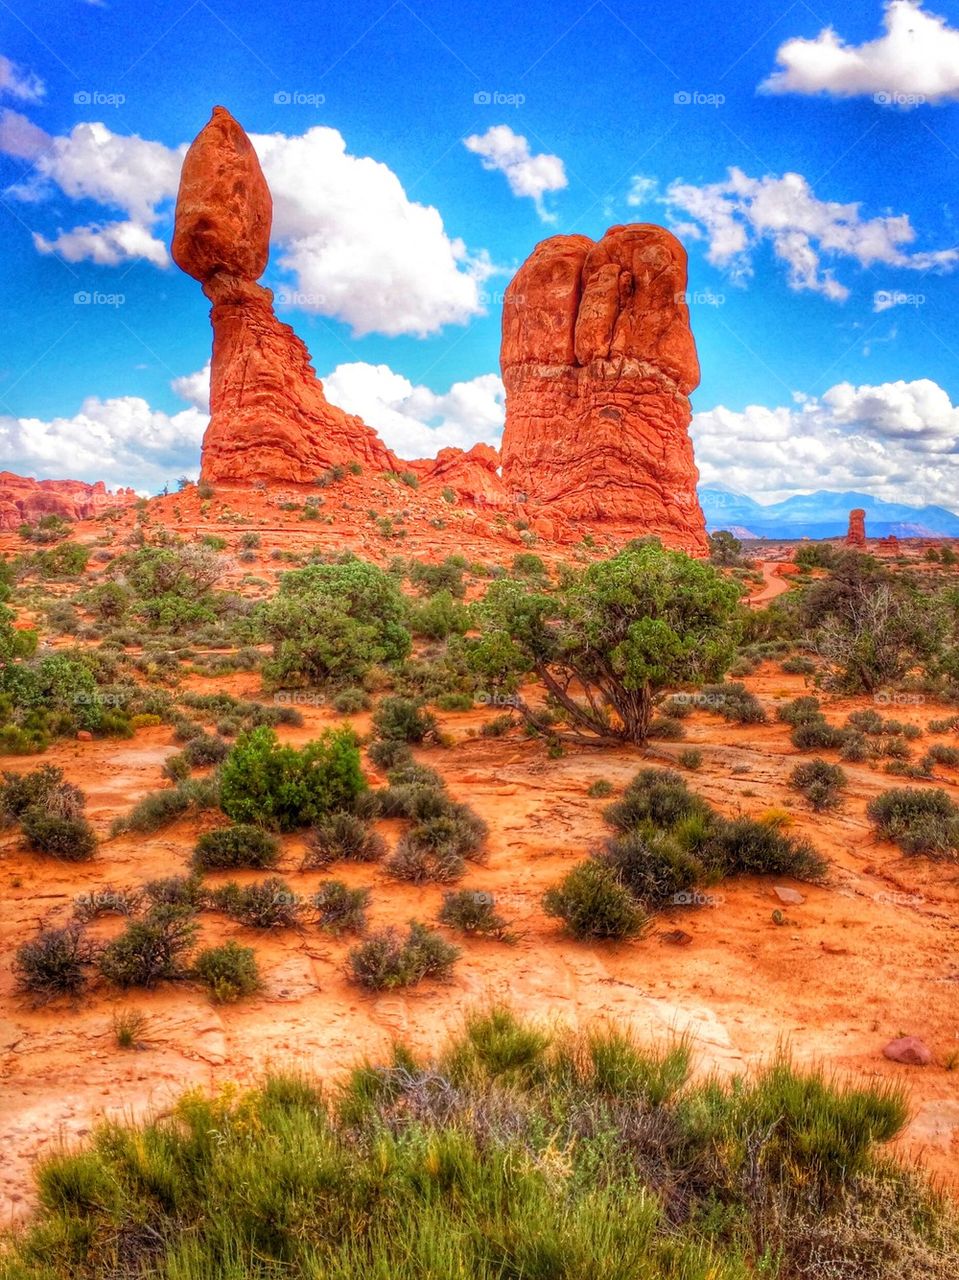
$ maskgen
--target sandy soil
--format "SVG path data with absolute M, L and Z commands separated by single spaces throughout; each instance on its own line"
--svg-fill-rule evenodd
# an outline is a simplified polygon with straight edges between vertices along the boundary
M 949 1071 L 959 1049 L 959 870 L 953 865 L 905 858 L 890 844 L 876 842 L 863 813 L 867 800 L 890 784 L 885 774 L 864 766 L 848 767 L 853 797 L 838 815 L 811 815 L 784 782 L 797 756 L 781 723 L 738 728 L 702 710 L 687 720 L 687 742 L 657 746 L 654 758 L 665 762 L 688 744 L 701 748 L 705 763 L 690 783 L 726 813 L 787 809 L 794 832 L 808 835 L 834 862 L 827 887 L 798 886 L 805 900 L 776 925 L 774 881 L 749 878 L 719 886 L 712 907 L 673 909 L 643 940 L 615 946 L 577 944 L 565 938 L 539 908 L 541 892 L 603 837 L 602 801 L 586 797 L 588 785 L 602 776 L 621 788 L 644 760 L 636 752 L 580 750 L 550 761 L 538 743 L 474 737 L 487 711 L 442 716 L 454 746 L 419 753 L 490 823 L 489 864 L 470 869 L 463 886 L 492 890 L 520 938 L 513 944 L 467 940 L 452 983 L 378 996 L 364 994 L 345 980 L 344 963 L 349 944 L 310 929 L 262 934 L 239 928 L 212 914 L 202 915 L 202 942 L 233 936 L 255 946 L 266 982 L 262 995 L 236 1006 L 214 1007 L 198 990 L 181 985 L 123 998 L 101 989 L 77 1006 L 34 1009 L 14 996 L 8 963 L 1 970 L 3 1086 L 0 1143 L 7 1156 L 0 1181 L 4 1213 L 18 1215 L 31 1205 L 30 1162 L 60 1141 L 84 1135 L 100 1116 L 135 1115 L 164 1104 L 187 1085 L 253 1079 L 267 1067 L 294 1064 L 327 1077 L 400 1035 L 427 1050 L 475 1003 L 497 998 L 541 1019 L 628 1021 L 657 1040 L 676 1034 L 689 1035 L 700 1070 L 746 1071 L 786 1044 L 796 1058 L 863 1081 L 895 1078 L 909 1089 L 914 1114 L 900 1147 L 951 1184 L 959 1185 L 959 1071 Z M 0 897 L 7 954 L 42 921 L 65 922 L 77 896 L 105 886 L 126 887 L 186 869 L 198 827 L 188 820 L 150 837 L 106 838 L 110 819 L 161 782 L 160 763 L 175 748 L 167 727 L 140 731 L 134 740 L 59 744 L 43 756 L 86 789 L 90 816 L 105 840 L 95 861 L 78 867 L 31 855 L 9 834 L 0 850 Z M 399 885 L 371 867 L 337 867 L 331 872 L 298 873 L 301 839 L 286 837 L 280 873 L 305 894 L 326 874 L 372 887 L 372 925 L 435 919 L 443 890 Z M 935 1064 L 922 1070 L 884 1060 L 881 1046 L 902 1032 L 920 1035 L 935 1053 Z M 117 1005 L 141 1008 L 149 1018 L 143 1049 L 125 1052 L 115 1046 L 111 1018 Z M 746 682 L 768 706 L 804 691 L 803 681 L 770 664 Z M 258 675 L 188 680 L 188 686 L 248 696 L 259 692 Z M 324 708 L 303 705 L 304 727 L 281 734 L 292 742 L 306 741 L 333 718 Z M 921 723 L 944 713 L 933 706 L 896 706 L 895 715 Z M 693 935 L 689 946 L 670 945 L 661 935 L 678 927 Z M 837 722 L 862 702 L 846 700 L 826 708 Z M 122 927 L 119 918 L 102 918 L 92 928 L 103 937 Z M 959 800 L 959 776 L 941 780 Z M 3 761 L 5 767 L 30 768 L 37 760 Z

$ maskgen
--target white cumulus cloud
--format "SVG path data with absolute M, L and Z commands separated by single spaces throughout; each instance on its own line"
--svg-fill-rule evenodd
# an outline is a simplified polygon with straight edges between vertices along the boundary
M 884 9 L 884 35 L 860 45 L 848 45 L 832 27 L 825 27 L 815 39 L 792 38 L 780 46 L 775 57 L 779 66 L 760 86 L 760 91 L 775 94 L 831 95 L 841 97 L 868 95 L 887 105 L 911 107 L 925 101 L 934 103 L 959 98 L 959 31 L 950 27 L 946 19 L 924 10 L 918 0 L 889 0 Z
M 835 278 L 833 262 L 847 258 L 865 268 L 877 264 L 906 269 L 948 271 L 959 263 L 959 249 L 952 247 L 930 251 L 913 250 L 916 234 L 907 214 L 863 217 L 859 202 L 842 203 L 818 198 L 806 178 L 796 172 L 755 178 L 732 166 L 724 181 L 699 186 L 677 180 L 669 185 L 664 200 L 675 222 L 699 228 L 708 242 L 707 259 L 741 282 L 752 274 L 752 255 L 761 242 L 768 242 L 787 269 L 787 280 L 792 289 L 815 291 L 832 300 L 841 301 L 849 296 L 849 288 Z
M 496 271 L 484 250 L 471 254 L 462 240 L 447 234 L 438 209 L 411 201 L 397 175 L 380 161 L 350 154 L 339 130 L 319 125 L 298 136 L 250 135 L 274 196 L 273 264 L 292 278 L 279 292 L 279 303 L 345 321 L 358 337 L 372 332 L 426 336 L 451 323 L 462 324 L 483 312 L 481 285 Z M 51 139 L 27 180 L 9 189 L 9 194 L 23 201 L 42 202 L 55 188 L 74 201 L 90 200 L 126 216 L 59 230 L 55 237 L 36 232 L 33 243 L 40 252 L 55 253 L 72 262 L 88 260 L 104 266 L 142 259 L 164 268 L 171 262 L 166 247 L 172 232 L 172 211 L 186 144 L 172 147 L 133 135 L 118 135 L 101 122 L 79 124 L 67 135 Z M 30 122 L 21 117 L 6 127 L 0 117 L 0 149 L 17 155 L 38 141 L 24 129 Z
M 776 501 L 793 493 L 817 490 L 861 490 L 884 499 L 921 505 L 934 504 L 959 509 L 959 407 L 952 404 L 946 391 L 931 379 L 867 385 L 837 384 L 818 397 L 798 397 L 793 405 L 774 407 L 750 405 L 740 412 L 720 406 L 694 415 L 691 427 L 701 479 L 706 484 L 720 483 L 762 501 Z
M 501 172 L 506 176 L 511 192 L 518 197 L 528 197 L 533 200 L 538 214 L 545 223 L 555 221 L 555 216 L 547 211 L 542 198 L 547 193 L 564 189 L 568 184 L 562 158 L 548 153 L 533 154 L 525 136 L 517 135 L 507 124 L 489 127 L 484 135 L 473 134 L 463 140 L 467 149 L 480 157 L 484 169 Z

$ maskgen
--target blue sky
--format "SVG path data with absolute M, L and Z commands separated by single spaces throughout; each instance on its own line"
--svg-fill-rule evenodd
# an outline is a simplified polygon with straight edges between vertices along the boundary
M 166 258 L 179 154 L 221 102 L 255 138 L 278 205 L 267 283 L 279 293 L 278 311 L 306 340 L 331 397 L 362 413 L 406 456 L 497 436 L 503 405 L 498 385 L 499 299 L 511 274 L 543 236 L 572 232 L 598 237 L 614 223 L 651 220 L 675 228 L 690 252 L 690 310 L 704 376 L 693 398 L 696 452 L 704 478 L 769 499 L 816 488 L 860 488 L 884 497 L 959 505 L 954 445 L 959 431 L 959 315 L 955 303 L 959 232 L 953 207 L 959 161 L 959 5 L 798 3 L 660 5 L 558 0 L 524 6 L 371 0 L 276 7 L 243 0 L 146 5 L 117 0 L 11 0 L 0 8 L 0 185 L 3 351 L 0 357 L 0 466 L 33 474 L 109 480 L 151 490 L 195 467 L 203 422 L 202 375 L 211 342 L 204 297 Z

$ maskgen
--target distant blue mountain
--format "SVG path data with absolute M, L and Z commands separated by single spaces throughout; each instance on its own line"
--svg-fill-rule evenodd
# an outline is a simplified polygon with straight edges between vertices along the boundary
M 778 538 L 831 538 L 847 533 L 849 510 L 856 508 L 865 509 L 866 537 L 880 537 L 894 534 L 899 537 L 959 537 L 959 515 L 939 506 L 916 507 L 882 500 L 854 491 L 841 492 L 819 491 L 806 495 L 795 495 L 779 503 L 764 505 L 749 497 L 718 486 L 704 485 L 699 487 L 699 495 L 709 532 L 726 528 L 741 537 Z

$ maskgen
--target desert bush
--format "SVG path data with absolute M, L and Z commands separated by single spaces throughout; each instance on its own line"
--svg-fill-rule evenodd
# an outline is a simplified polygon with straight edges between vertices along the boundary
M 227 743 L 220 737 L 204 733 L 194 737 L 185 745 L 182 755 L 190 768 L 200 768 L 218 764 L 224 760 L 230 749 Z
M 777 719 L 794 727 L 806 722 L 822 720 L 823 716 L 819 699 L 811 695 L 804 695 L 789 701 L 777 707 Z
M 176 906 L 197 910 L 205 903 L 205 892 L 201 878 L 197 875 L 193 874 L 187 876 L 171 876 L 150 881 L 143 885 L 143 894 L 153 906 L 165 905 Z
M 421 701 L 398 696 L 390 696 L 381 700 L 373 714 L 373 728 L 378 738 L 385 740 L 419 744 L 436 735 L 437 729 L 436 721 L 430 712 L 424 710 Z
M 412 754 L 408 746 L 403 742 L 393 739 L 377 739 L 367 745 L 367 754 L 372 764 L 377 768 L 383 770 L 388 770 L 401 761 L 412 760 Z
M 37 809 L 66 818 L 77 818 L 83 813 L 84 799 L 82 791 L 66 781 L 60 768 L 44 764 L 40 768 L 23 773 L 4 772 L 0 784 L 0 820 L 5 826 L 20 819 L 29 809 Z
M 678 894 L 691 889 L 707 877 L 701 862 L 669 834 L 647 828 L 633 830 L 610 839 L 598 855 L 599 864 L 613 871 L 621 884 L 648 910 L 657 910 L 673 901 Z
M 474 705 L 474 699 L 471 693 L 450 692 L 439 695 L 435 700 L 435 704 L 439 710 L 448 712 L 465 711 L 471 710 Z
M 275 732 L 267 726 L 261 726 L 240 735 L 223 764 L 220 777 L 220 804 L 227 816 L 240 823 L 256 823 L 287 832 L 315 822 L 330 811 L 351 808 L 366 785 L 360 766 L 358 739 L 349 727 L 328 730 L 299 750 L 278 743 Z
M 334 697 L 332 705 L 337 713 L 342 715 L 355 714 L 366 710 L 370 707 L 371 701 L 369 694 L 360 686 L 350 686 L 338 692 Z
M 842 801 L 842 794 L 847 784 L 847 778 L 841 767 L 827 762 L 821 759 L 815 759 L 796 766 L 792 771 L 788 780 L 791 787 L 801 792 L 814 810 L 819 812 L 838 807 Z
M 443 981 L 448 980 L 460 953 L 459 949 L 446 942 L 439 934 L 415 920 L 410 925 L 405 938 L 392 928 L 372 934 L 350 951 L 348 959 L 349 974 L 354 981 L 372 990 L 382 990 L 415 984 L 427 978 Z
M 83 817 L 62 817 L 39 806 L 34 806 L 26 810 L 21 819 L 21 827 L 28 844 L 32 850 L 52 855 L 64 861 L 76 862 L 90 860 L 96 852 L 97 842 L 93 829 Z
M 273 867 L 279 858 L 280 848 L 278 841 L 261 828 L 250 824 L 238 824 L 233 826 L 219 828 L 203 833 L 196 842 L 192 859 L 192 867 L 199 872 L 216 869 L 254 868 L 261 869 Z
M 286 882 L 278 877 L 271 877 L 251 885 L 241 886 L 233 882 L 213 890 L 207 896 L 212 909 L 223 911 L 231 918 L 251 928 L 266 929 L 292 927 L 299 922 L 300 906 L 297 896 Z
M 215 807 L 219 801 L 218 785 L 216 779 L 206 779 L 181 781 L 175 787 L 162 789 L 149 793 L 140 800 L 127 815 L 115 819 L 111 827 L 111 834 L 116 835 L 126 832 L 151 833 L 169 825 L 193 810 Z
M 744 817 L 722 823 L 710 837 L 701 851 L 701 859 L 708 869 L 721 876 L 746 875 L 777 875 L 815 882 L 824 879 L 829 864 L 808 842 L 791 838 L 767 823 Z
M 197 927 L 193 914 L 188 908 L 178 905 L 163 904 L 155 906 L 141 919 L 131 921 L 120 935 L 104 947 L 97 958 L 97 968 L 106 980 L 122 988 L 138 987 L 151 988 L 161 981 L 184 977 L 186 970 L 186 955 L 194 943 Z
M 841 748 L 845 739 L 844 731 L 829 724 L 823 716 L 801 721 L 795 725 L 790 735 L 791 742 L 799 750 L 809 750 Z
M 926 854 L 936 857 L 953 857 L 959 849 L 959 806 L 941 789 L 898 788 L 886 791 L 868 803 L 867 815 L 882 835 L 894 841 L 907 854 Z
M 446 591 L 450 596 L 462 599 L 466 593 L 466 587 L 462 577 L 468 564 L 461 556 L 449 556 L 440 563 L 432 563 L 415 560 L 410 561 L 408 570 L 410 581 L 420 594 L 427 596 L 433 596 Z
M 275 685 L 359 682 L 372 666 L 400 662 L 410 653 L 410 635 L 404 624 L 406 605 L 395 579 L 377 566 L 355 559 L 335 564 L 311 564 L 283 575 L 277 595 L 257 608 L 255 617 L 273 646 L 273 658 L 263 667 L 264 677 Z
M 801 655 L 791 655 L 783 660 L 780 665 L 782 671 L 786 674 L 793 674 L 807 676 L 815 675 L 817 665 L 810 659 Z
M 871 759 L 876 753 L 874 746 L 865 735 L 845 730 L 843 737 L 843 741 L 839 751 L 840 759 L 852 763 L 860 763 Z
M 742 684 L 738 682 L 704 685 L 700 696 L 708 709 L 715 712 L 731 722 L 743 724 L 754 724 L 766 722 L 766 714 L 759 700 Z
M 307 835 L 307 852 L 301 865 L 304 870 L 325 867 L 338 860 L 357 862 L 377 862 L 386 856 L 386 843 L 367 820 L 354 813 L 336 812 L 323 818 Z
M 685 735 L 685 728 L 680 718 L 662 715 L 652 717 L 648 729 L 648 738 L 668 741 L 681 740 Z
M 255 993 L 261 984 L 254 948 L 239 945 L 232 939 L 223 944 L 204 949 L 197 954 L 193 966 L 193 977 L 207 988 L 213 1000 L 220 1003 L 230 1003 Z
M 925 756 L 931 763 L 943 765 L 949 767 L 959 767 L 959 748 L 940 743 L 930 744 Z
M 111 1024 L 117 1046 L 126 1050 L 136 1049 L 144 1047 L 142 1038 L 148 1024 L 148 1017 L 142 1010 L 134 1008 L 123 1008 L 114 1010 L 111 1020 Z
M 701 766 L 703 762 L 703 755 L 702 751 L 696 748 L 689 748 L 679 752 L 677 758 L 678 762 L 685 768 L 694 771 L 698 770 Z
M 502 941 L 513 941 L 507 922 L 495 909 L 495 898 L 491 893 L 475 890 L 465 889 L 457 891 L 444 893 L 443 902 L 438 917 L 440 923 L 468 934 L 477 934 L 493 937 Z
M 627 787 L 621 800 L 607 807 L 604 812 L 604 818 L 609 824 L 622 831 L 627 831 L 646 821 L 668 828 L 680 820 L 708 814 L 708 804 L 689 790 L 682 776 L 672 770 L 645 768 L 638 772 Z
M 433 847 L 411 841 L 408 835 L 404 835 L 384 863 L 384 869 L 391 877 L 417 885 L 428 883 L 447 884 L 460 879 L 465 872 L 465 862 L 462 856 L 447 846 Z
M 464 635 L 469 628 L 470 622 L 470 609 L 456 601 L 449 591 L 444 590 L 436 593 L 424 601 L 411 603 L 408 612 L 410 629 L 414 635 L 433 640 L 444 640 L 453 635 Z
M 612 784 L 608 779 L 601 778 L 593 781 L 589 786 L 586 793 L 589 798 L 607 798 L 612 794 L 614 789 Z
M 577 939 L 622 939 L 634 937 L 642 933 L 647 924 L 647 916 L 613 869 L 594 861 L 586 861 L 573 868 L 560 883 L 549 888 L 543 896 L 543 907 L 547 915 L 562 919 L 569 933 Z
M 311 899 L 316 912 L 316 921 L 319 927 L 337 935 L 344 932 L 363 933 L 367 924 L 366 910 L 370 897 L 370 890 L 364 887 L 352 888 L 340 881 L 332 880 L 323 883 Z
M 34 938 L 20 946 L 15 953 L 13 971 L 18 990 L 30 995 L 35 1003 L 44 1003 L 61 996 L 78 997 L 85 988 L 88 968 L 92 959 L 92 950 L 81 929 L 74 925 L 63 928 L 41 928 Z

